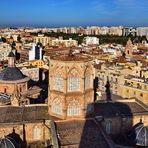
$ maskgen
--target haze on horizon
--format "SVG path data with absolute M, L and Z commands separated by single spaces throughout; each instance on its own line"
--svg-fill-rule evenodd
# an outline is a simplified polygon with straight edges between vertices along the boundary
M 29 26 L 38 27 L 36 26 L 45 27 L 49 27 L 72 26 L 87 26 L 91 25 L 106 26 L 116 26 L 120 25 L 127 26 L 148 26 L 148 0 L 42 0 L 44 1 L 38 0 L 6 0 L 4 1 L 0 0 L 0 11 L 1 9 L 0 18 L 0 26 Z

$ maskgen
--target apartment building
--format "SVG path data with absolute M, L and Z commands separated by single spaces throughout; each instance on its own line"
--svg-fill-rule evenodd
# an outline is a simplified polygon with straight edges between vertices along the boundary
M 146 79 L 141 78 L 137 78 L 131 75 L 129 75 L 121 79 L 119 80 L 121 80 L 119 84 L 119 92 L 120 96 L 122 96 L 124 98 L 133 98 L 133 97 L 138 99 L 143 102 L 143 103 L 148 104 L 148 80 Z

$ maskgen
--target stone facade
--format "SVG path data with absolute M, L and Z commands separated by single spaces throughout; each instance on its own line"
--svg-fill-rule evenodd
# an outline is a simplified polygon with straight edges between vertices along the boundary
M 28 90 L 28 80 L 30 79 L 26 78 L 24 80 L 12 81 L 4 81 L 0 80 L 0 93 L 6 93 L 10 95 L 19 93 L 20 94 L 23 90 L 23 92 Z
M 129 39 L 127 42 L 125 49 L 125 53 L 127 58 L 129 58 L 133 56 L 134 48 L 135 48 L 130 38 Z
M 51 137 L 50 133 L 48 129 L 49 128 L 51 127 L 46 127 L 42 122 L 38 122 L 36 123 L 32 123 L 18 124 L 8 125 L 10 126 L 6 125 L 1 125 L 0 128 L 0 136 L 1 138 L 4 134 L 6 136 L 10 134 L 18 134 L 22 140 L 23 141 L 29 143 L 40 141 L 40 142 L 42 141 L 44 142 L 51 139 L 48 138 Z
M 146 81 L 144 81 L 144 79 L 137 78 L 130 76 L 128 77 L 126 77 L 122 80 L 121 78 L 120 82 L 118 92 L 120 95 L 121 96 L 124 98 L 132 98 L 134 97 L 138 99 L 143 102 L 143 103 L 148 104 L 148 99 L 147 101 L 148 95 L 148 85 Z
M 128 133 L 132 130 L 133 126 L 139 123 L 141 119 L 144 123 L 147 123 L 148 119 L 148 115 L 146 114 L 141 114 L 139 115 L 135 115 L 123 118 L 124 117 L 114 117 L 104 118 L 104 120 L 101 124 L 106 132 L 107 134 L 112 135 L 118 135 L 122 134 L 124 135 Z
M 24 75 L 23 74 L 19 69 L 15 67 L 15 56 L 13 52 L 10 52 L 8 56 L 8 67 L 3 69 L 1 73 L 0 74 L 0 93 L 2 94 L 6 94 L 10 96 L 11 96 L 11 105 L 18 106 L 22 103 L 21 102 L 28 104 L 29 104 L 29 100 L 27 97 L 26 99 L 22 97 L 21 99 L 22 92 L 23 93 L 28 91 L 28 86 L 29 78 Z
M 20 107 L 8 106 L 0 107 L 0 112 L 3 112 L 0 116 L 0 140 L 5 137 L 9 137 L 15 141 L 18 146 L 18 147 L 25 148 L 29 147 L 32 148 L 38 148 L 49 147 L 53 146 L 53 147 L 57 148 L 58 146 L 57 138 L 55 134 L 55 127 L 54 123 L 48 114 L 48 109 L 47 105 L 29 105 L 31 106 Z M 1 147 L 1 142 L 0 145 Z
M 91 59 L 90 59 L 86 57 L 81 59 L 82 58 L 76 60 L 72 60 L 71 57 L 64 57 L 60 56 L 55 59 L 51 58 L 50 62 L 49 75 L 49 95 L 48 100 L 49 110 L 49 114 L 56 116 L 63 119 L 74 118 L 81 118 L 86 116 L 86 113 L 88 113 L 92 111 L 92 107 L 90 104 L 94 102 L 94 93 L 93 86 L 94 72 L 95 74 L 94 69 L 91 63 Z M 65 60 L 65 58 L 67 59 L 69 60 Z

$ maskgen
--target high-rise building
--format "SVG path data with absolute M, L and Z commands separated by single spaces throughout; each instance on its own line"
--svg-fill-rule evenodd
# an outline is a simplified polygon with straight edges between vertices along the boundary
M 131 34 L 131 35 L 136 36 L 136 28 L 130 27 L 124 27 L 123 30 L 123 36 L 127 36 Z
M 109 30 L 109 34 L 112 35 L 122 36 L 122 27 L 120 26 L 118 27 L 110 27 Z
M 101 27 L 99 33 L 99 34 L 104 35 L 109 34 L 109 28 L 107 27 Z
M 33 44 L 32 48 L 29 52 L 29 60 L 31 60 L 40 59 L 41 61 L 42 57 L 42 47 L 41 43 L 36 43 L 38 44 Z
M 137 30 L 137 36 L 146 36 L 147 40 L 148 38 L 148 27 L 138 27 Z

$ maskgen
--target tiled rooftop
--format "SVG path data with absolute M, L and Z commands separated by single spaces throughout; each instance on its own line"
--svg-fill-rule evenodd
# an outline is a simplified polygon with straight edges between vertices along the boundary
M 55 60 L 68 61 L 89 61 L 92 59 L 87 56 L 85 56 L 78 54 L 74 54 L 76 55 L 62 55 L 51 57 L 51 59 Z
M 69 146 L 73 146 L 81 148 L 107 148 L 109 147 L 100 131 L 99 127 L 95 124 L 93 120 L 73 120 L 71 121 L 67 121 L 57 122 L 57 128 L 59 136 L 59 139 L 62 146 L 66 146 L 65 145 Z
M 9 106 L 5 107 L 0 107 L 0 124 L 5 123 L 10 123 L 25 122 L 36 121 L 41 120 L 50 119 L 50 116 L 48 114 L 48 107 L 46 106 L 38 106 L 22 107 L 16 107 Z
M 128 101 L 130 102 L 113 102 L 99 103 L 95 103 L 94 108 L 94 112 L 93 116 L 102 116 L 107 117 L 122 116 L 131 116 L 139 114 L 148 114 L 148 111 L 136 102 L 132 102 Z

